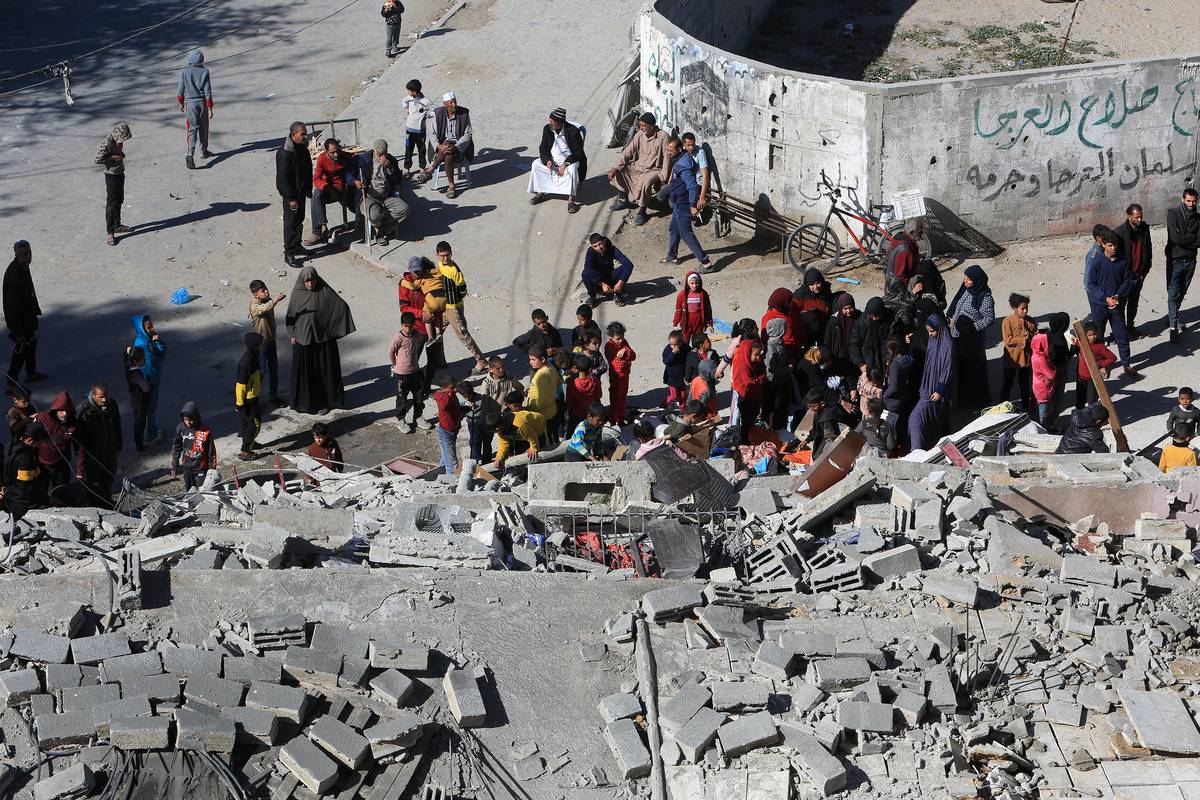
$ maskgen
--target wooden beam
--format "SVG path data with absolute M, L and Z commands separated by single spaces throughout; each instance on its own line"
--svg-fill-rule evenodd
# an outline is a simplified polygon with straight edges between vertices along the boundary
M 1109 421 L 1117 447 L 1118 452 L 1131 452 L 1128 442 L 1124 434 L 1116 411 L 1112 403 L 1103 375 L 1098 367 L 1093 353 L 1088 345 L 1087 337 L 1081 320 L 1074 320 L 1073 329 L 1078 341 L 1079 357 L 1085 359 L 1092 382 L 1096 389 L 1100 403 L 1109 411 Z

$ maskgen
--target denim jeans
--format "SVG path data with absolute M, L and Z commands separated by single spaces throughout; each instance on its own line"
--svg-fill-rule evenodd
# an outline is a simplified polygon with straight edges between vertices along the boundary
M 1125 325 L 1124 310 L 1122 304 L 1112 310 L 1106 305 L 1091 304 L 1091 315 L 1093 322 L 1097 325 L 1100 341 L 1104 339 L 1107 327 L 1111 322 L 1113 335 L 1116 341 L 1120 358 L 1123 366 L 1129 367 L 1130 351 L 1128 332 Z
M 1192 280 L 1196 266 L 1196 257 L 1186 258 L 1174 258 L 1169 260 L 1167 274 L 1168 318 L 1170 330 L 1178 330 L 1178 312 Z
M 399 49 L 399 37 L 401 29 L 401 20 L 398 18 L 394 20 L 385 20 L 386 31 L 385 50 L 385 54 L 389 56 L 394 53 Z
M 455 474 L 457 467 L 456 442 L 457 438 L 457 431 L 449 431 L 438 426 L 436 430 L 440 454 L 440 463 L 447 475 Z
M 707 262 L 708 258 L 693 231 L 691 218 L 690 209 L 680 205 L 673 210 L 669 231 L 669 244 L 667 256 L 672 259 L 677 258 L 680 241 L 686 243 L 695 258 L 702 263 Z

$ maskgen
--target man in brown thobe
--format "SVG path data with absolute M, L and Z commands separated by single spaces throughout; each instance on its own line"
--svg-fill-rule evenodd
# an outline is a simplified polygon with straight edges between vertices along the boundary
M 657 127 L 655 115 L 647 112 L 639 117 L 638 131 L 621 153 L 614 167 L 608 171 L 608 179 L 620 194 L 611 208 L 614 212 L 637 208 L 638 212 L 634 220 L 635 225 L 642 225 L 647 221 L 646 208 L 648 201 L 670 176 L 671 162 L 666 146 L 669 136 Z

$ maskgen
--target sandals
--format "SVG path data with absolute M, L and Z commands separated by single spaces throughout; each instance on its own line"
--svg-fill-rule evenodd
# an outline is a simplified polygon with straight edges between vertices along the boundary
M 673 258 L 668 256 L 660 259 L 659 263 L 664 265 L 668 264 L 672 264 L 677 265 L 681 263 L 682 259 L 678 257 Z
M 131 228 L 127 226 L 123 225 L 119 225 L 114 228 L 114 233 L 127 233 L 131 232 Z
M 572 201 L 573 202 L 568 202 L 567 211 L 569 214 L 573 214 L 577 213 L 580 209 L 580 204 Z
M 451 186 L 447 188 L 446 195 L 447 199 L 455 199 L 457 196 L 457 192 L 455 187 Z
M 116 239 L 114 234 L 111 233 L 107 235 L 106 242 L 109 246 L 116 246 Z

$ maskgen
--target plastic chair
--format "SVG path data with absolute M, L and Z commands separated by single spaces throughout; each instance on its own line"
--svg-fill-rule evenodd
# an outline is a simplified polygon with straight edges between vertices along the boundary
M 456 186 L 470 186 L 470 161 L 462 159 L 455 164 L 456 172 Z M 438 191 L 443 177 L 444 166 L 444 162 L 436 167 L 432 175 L 432 187 L 434 191 Z M 429 148 L 429 157 L 432 161 L 435 152 L 435 148 L 432 144 Z

